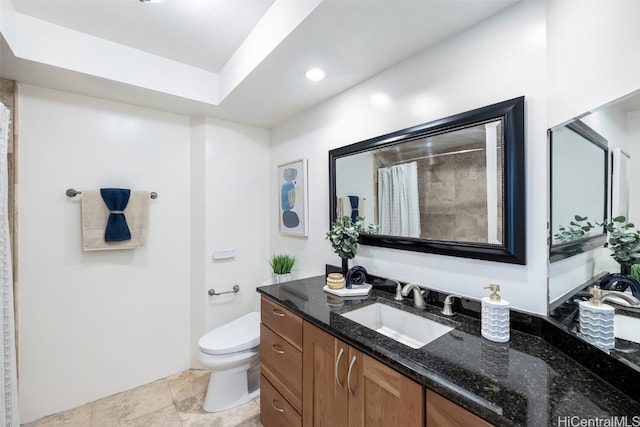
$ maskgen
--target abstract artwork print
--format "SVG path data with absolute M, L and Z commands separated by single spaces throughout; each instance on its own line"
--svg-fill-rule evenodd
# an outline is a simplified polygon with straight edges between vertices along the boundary
M 280 203 L 279 204 L 279 229 L 282 234 L 296 235 L 301 236 L 307 236 L 308 232 L 307 227 L 307 199 L 306 194 L 307 190 L 306 159 L 301 159 L 295 161 L 279 165 L 278 168 L 278 183 Z

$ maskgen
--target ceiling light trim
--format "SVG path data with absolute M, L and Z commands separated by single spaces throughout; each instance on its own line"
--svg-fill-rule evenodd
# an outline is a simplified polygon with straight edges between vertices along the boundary
M 219 95 L 218 90 L 219 76 L 211 72 L 93 36 L 53 24 L 14 11 L 11 22 L 15 22 L 15 30 L 11 37 L 4 37 L 16 57 L 56 67 L 166 93 L 213 105 L 219 105 Z M 4 36 L 5 28 L 3 19 L 0 31 Z

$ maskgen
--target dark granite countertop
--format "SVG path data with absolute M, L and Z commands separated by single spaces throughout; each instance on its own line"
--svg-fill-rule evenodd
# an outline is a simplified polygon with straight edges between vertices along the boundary
M 342 298 L 324 292 L 325 275 L 285 283 L 258 287 L 257 292 L 288 308 L 306 320 L 412 379 L 498 426 L 527 426 L 584 425 L 576 422 L 593 420 L 591 425 L 626 425 L 622 424 L 601 424 L 609 420 L 622 420 L 631 425 L 640 425 L 640 403 L 625 394 L 540 337 L 512 329 L 510 342 L 502 344 L 494 343 L 481 337 L 479 319 L 461 314 L 446 317 L 440 314 L 440 307 L 429 305 L 425 311 L 414 308 L 411 300 L 394 301 L 393 294 L 376 288 L 367 296 Z M 345 318 L 339 314 L 375 302 L 382 302 L 425 317 L 455 326 L 454 330 L 418 349 L 414 349 Z

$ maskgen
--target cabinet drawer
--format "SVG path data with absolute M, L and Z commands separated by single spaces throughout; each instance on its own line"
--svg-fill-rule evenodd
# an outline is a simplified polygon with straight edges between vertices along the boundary
M 273 384 L 284 397 L 298 412 L 302 412 L 302 353 L 281 337 L 263 324 L 261 324 L 260 356 L 261 360 L 261 371 L 266 378 Z
M 271 383 L 266 379 L 264 375 L 261 375 L 260 394 L 260 414 L 261 422 L 264 427 L 302 427 L 302 419 L 298 412 L 288 403 Z
M 262 322 L 268 326 L 272 330 L 283 337 L 299 350 L 302 350 L 302 331 L 303 327 L 302 319 L 288 310 L 277 304 L 272 302 L 264 297 L 261 297 L 261 316 Z

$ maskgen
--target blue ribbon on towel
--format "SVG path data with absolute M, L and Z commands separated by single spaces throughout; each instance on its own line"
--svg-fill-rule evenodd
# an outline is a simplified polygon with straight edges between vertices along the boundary
M 105 242 L 111 242 L 131 240 L 131 234 L 123 211 L 127 206 L 130 196 L 130 189 L 106 188 L 102 188 L 100 191 L 102 197 L 110 212 L 105 231 Z

